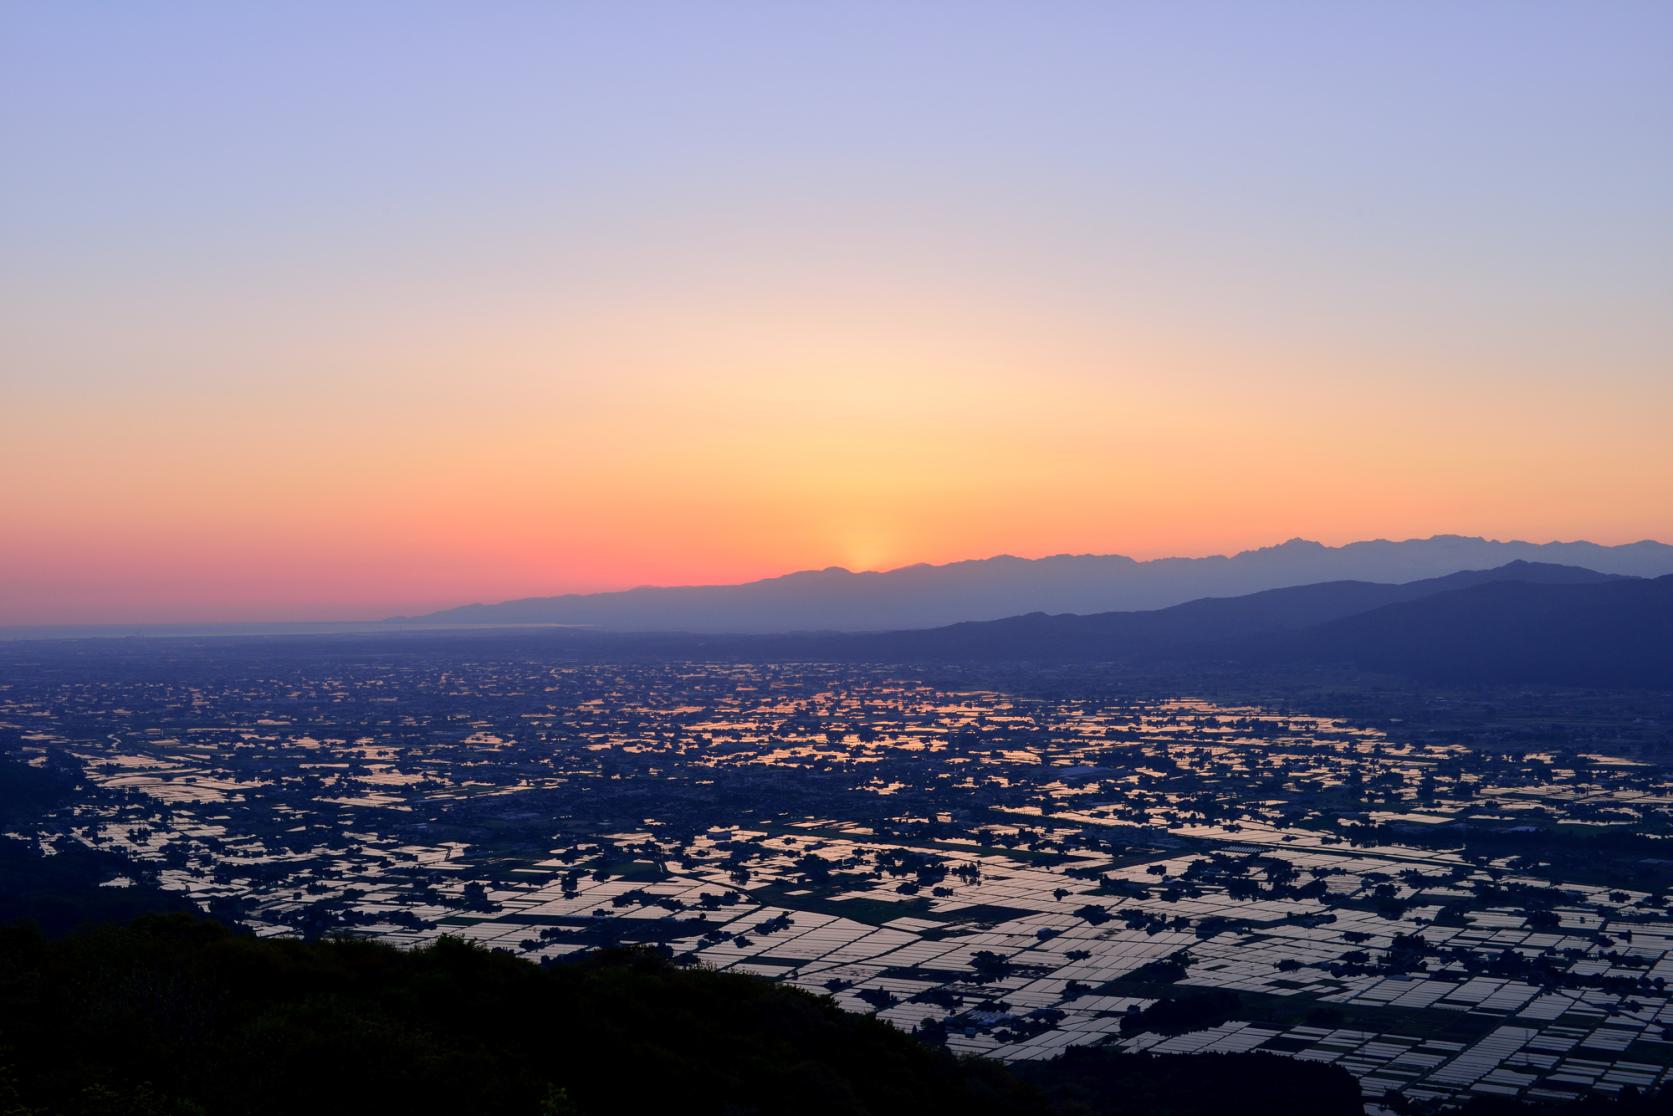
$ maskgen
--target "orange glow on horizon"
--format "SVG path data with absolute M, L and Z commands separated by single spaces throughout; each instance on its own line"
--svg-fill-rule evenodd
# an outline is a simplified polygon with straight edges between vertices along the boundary
M 0 553 L 0 624 L 370 618 L 478 601 L 660 584 L 726 583 L 833 565 L 871 569 L 1008 554 L 1121 553 L 1140 558 L 1234 552 L 1299 535 L 1330 543 L 1448 533 L 1621 542 L 1669 533 L 1670 478 L 1642 464 L 1669 458 L 1659 413 L 1647 406 L 1625 421 L 1580 389 L 1530 383 L 1512 400 L 1487 387 L 1455 387 L 1450 411 L 1438 414 L 1421 392 L 1398 397 L 1329 373 L 1331 353 L 1218 352 L 1154 337 L 1101 338 L 990 320 L 980 329 L 911 330 L 856 335 L 814 320 L 772 332 L 712 324 L 687 336 L 661 321 L 657 351 L 601 350 L 597 338 L 565 338 L 537 362 L 539 338 L 484 340 L 479 349 L 403 344 L 391 354 L 349 353 L 377 369 L 347 383 L 229 389 L 202 381 L 88 410 L 79 400 L 43 400 L 32 422 L 3 418 L 7 475 L 25 479 L 3 497 L 10 531 Z
M 727 583 L 834 565 L 871 569 L 1008 554 L 1218 555 L 1303 536 L 1330 543 L 1455 533 L 1503 539 L 1673 540 L 1673 236 L 1667 5 L 1455 6 L 1441 36 L 1423 5 L 1248 6 L 1076 5 L 1045 20 L 1024 5 L 874 5 L 861 17 L 844 5 L 518 5 L 486 21 L 423 7 L 195 5 L 177 14 L 144 6 L 33 4 L 7 11 L 6 120 L 9 173 L 0 227 L 0 625 L 374 618 L 470 602 L 658 584 Z
M 1562 355 L 1523 353 L 1513 394 L 1496 375 L 1447 383 L 1443 408 L 1409 370 L 1443 378 L 1472 352 L 1365 353 L 1318 336 L 1207 339 L 1161 325 L 1008 305 L 991 292 L 853 292 L 833 302 L 708 300 L 690 307 L 599 302 L 579 316 L 546 319 L 536 309 L 468 324 L 442 308 L 252 355 L 235 382 L 211 374 L 217 355 L 239 349 L 238 323 L 157 338 L 139 360 L 175 373 L 87 397 L 33 384 L 29 405 L 0 414 L 0 465 L 18 482 L 1 495 L 0 624 L 371 618 L 469 602 L 660 584 L 726 583 L 833 565 L 872 569 L 1003 554 L 1121 553 L 1140 558 L 1234 552 L 1300 535 L 1331 543 L 1443 533 L 1616 542 L 1673 534 L 1673 470 L 1662 418 L 1673 411 L 1673 385 L 1650 379 L 1631 415 L 1606 394 L 1541 370 Z

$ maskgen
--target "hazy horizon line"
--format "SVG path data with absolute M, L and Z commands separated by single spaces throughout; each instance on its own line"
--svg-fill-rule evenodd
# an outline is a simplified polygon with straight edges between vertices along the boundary
M 1376 544 L 1399 545 L 1455 540 L 1493 545 L 1558 546 L 1584 545 L 1615 549 L 1637 546 L 1673 546 L 1650 535 L 1614 544 L 1581 537 L 1538 540 L 1441 532 L 1425 536 L 1360 538 L 1333 544 L 1297 534 L 1275 543 L 1236 550 L 1193 554 L 1169 553 L 1141 559 L 1118 551 L 1063 551 L 1031 555 L 1004 552 L 940 562 L 920 561 L 873 569 L 856 569 L 838 564 L 804 567 L 773 574 L 730 581 L 641 583 L 614 588 L 557 591 L 488 600 L 477 599 L 414 607 L 413 611 L 351 618 L 311 619 L 294 616 L 213 620 L 160 619 L 58 623 L 0 623 L 0 639 L 23 639 L 81 635 L 162 634 L 286 634 L 286 629 L 296 629 L 295 634 L 321 634 L 327 631 L 375 630 L 405 621 L 412 622 L 453 610 L 563 598 L 602 596 L 652 590 L 690 590 L 740 587 L 823 573 L 875 578 L 917 569 L 936 570 L 1006 560 L 1031 563 L 1065 559 L 1125 559 L 1138 566 L 1175 561 L 1229 560 L 1302 544 L 1329 551 Z M 451 623 L 453 628 L 490 627 L 495 628 L 577 626 L 551 623 L 502 622 L 482 625 Z

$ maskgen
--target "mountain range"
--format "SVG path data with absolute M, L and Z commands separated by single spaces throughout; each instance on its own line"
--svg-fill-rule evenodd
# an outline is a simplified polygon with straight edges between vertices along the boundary
M 1544 562 L 1521 562 L 1405 582 L 1330 581 L 1227 597 L 1208 597 L 1163 608 L 1080 614 L 1036 612 L 1002 619 L 873 632 L 623 632 L 584 627 L 538 627 L 518 635 L 504 629 L 472 629 L 459 635 L 512 640 L 531 653 L 586 659 L 694 659 L 748 663 L 1001 664 L 1005 666 L 1077 666 L 1169 674 L 1234 671 L 1385 674 L 1450 686 L 1529 683 L 1592 688 L 1673 690 L 1673 576 L 1633 577 Z M 432 627 L 404 635 L 447 639 L 449 629 Z
M 655 587 L 469 605 L 391 623 L 420 626 L 562 624 L 615 632 L 767 633 L 805 631 L 900 631 L 1042 613 L 1090 614 L 1160 609 L 1209 597 L 1235 597 L 1284 588 L 1345 581 L 1404 584 L 1523 562 L 1576 567 L 1601 573 L 1647 578 L 1673 573 L 1673 547 L 1649 540 L 1610 547 L 1589 542 L 1529 543 L 1449 535 L 1403 541 L 1373 540 L 1333 547 L 1302 539 L 1227 556 L 1138 560 L 1118 555 L 1063 555 L 1034 559 L 1004 556 L 939 565 L 915 565 L 882 572 L 854 572 L 839 568 L 802 572 L 735 585 Z
M 1339 581 L 1269 590 L 1238 597 L 1200 599 L 1162 609 L 1085 615 L 1036 613 L 993 621 L 966 622 L 932 629 L 803 637 L 809 647 L 822 646 L 842 657 L 877 659 L 1084 661 L 1164 656 L 1268 661 L 1285 658 L 1308 658 L 1315 631 L 1341 660 L 1356 644 L 1352 620 L 1442 597 L 1442 607 L 1425 614 L 1439 619 L 1465 591 L 1509 583 L 1551 588 L 1621 583 L 1646 584 L 1644 580 L 1554 564 L 1515 562 L 1490 570 L 1467 571 L 1404 583 Z
M 1160 610 L 1083 616 L 1042 614 L 892 633 L 810 636 L 757 639 L 779 657 L 800 656 L 879 661 L 1129 662 L 1156 665 L 1265 667 L 1302 664 L 1399 675 L 1447 684 L 1510 683 L 1673 689 L 1673 575 L 1650 579 L 1603 574 L 1575 567 L 1521 562 L 1402 584 L 1336 582 L 1268 591 L 1237 598 L 1205 599 Z
M 1245 649 L 1243 661 L 1302 661 L 1391 673 L 1450 684 L 1531 683 L 1612 688 L 1632 686 L 1673 691 L 1673 577 L 1556 584 L 1510 578 L 1389 605 L 1269 639 Z
M 1642 578 L 1553 564 L 1516 561 L 1497 567 L 1399 583 L 1333 581 L 1220 598 L 1204 598 L 1160 609 L 1109 612 L 1089 615 L 1034 613 L 1000 619 L 884 632 L 638 633 L 552 626 L 523 636 L 546 653 L 598 658 L 692 659 L 747 662 L 810 661 L 911 665 L 972 663 L 1093 666 L 1169 673 L 1298 667 L 1401 676 L 1445 685 L 1532 684 L 1673 691 L 1673 575 Z

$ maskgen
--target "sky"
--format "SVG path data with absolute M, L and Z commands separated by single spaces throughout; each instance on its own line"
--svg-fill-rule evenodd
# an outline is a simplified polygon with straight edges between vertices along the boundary
M 1330 543 L 1450 532 L 1532 540 L 1673 538 L 1673 5 L 1657 2 L 720 3 L 15 3 L 0 18 L 0 624 L 368 618 L 474 601 L 638 585 L 729 582 L 831 564 L 866 569 L 1012 553 L 1221 554 L 1301 535 Z

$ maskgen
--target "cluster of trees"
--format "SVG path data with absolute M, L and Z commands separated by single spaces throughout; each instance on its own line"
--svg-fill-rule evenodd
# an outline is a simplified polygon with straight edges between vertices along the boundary
M 1172 1035 L 1214 1027 L 1233 1018 L 1239 1009 L 1240 1001 L 1235 992 L 1222 989 L 1190 990 L 1178 996 L 1165 997 L 1140 1010 L 1131 1012 L 1123 1018 L 1121 1030 L 1124 1035 L 1151 1032 Z
M 1065 1116 L 1288 1111 L 1358 1114 L 1359 1088 L 1344 1070 L 1261 1055 L 1212 1056 L 1210 1063 L 1097 1051 L 1019 1071 L 991 1061 L 957 1058 L 871 1017 L 844 1012 L 829 999 L 754 977 L 677 967 L 643 950 L 600 951 L 569 963 L 542 966 L 451 939 L 411 952 L 362 941 L 261 941 L 198 918 L 159 916 L 53 939 L 20 927 L 0 930 L 0 1111 L 10 1116 L 172 1116 L 192 1112 L 251 1114 L 340 1111 L 557 1115 L 629 1111 L 748 1114 L 780 1113 Z M 1050 1022 L 1023 1019 L 1018 1029 Z
M 148 912 L 193 910 L 191 903 L 182 896 L 163 891 L 156 883 L 155 870 L 121 856 L 67 839 L 54 843 L 50 855 L 37 842 L 0 834 L 0 925 L 25 920 L 58 934 L 92 923 L 129 920 Z M 14 730 L 0 730 L 0 830 L 4 830 L 38 815 L 74 794 L 82 784 L 81 768 L 59 754 L 37 767 L 12 757 L 18 738 Z
M 765 1113 L 1049 1113 L 1046 1102 L 996 1064 L 960 1062 L 875 1019 L 844 1012 L 830 1002 L 766 980 L 677 967 L 641 951 L 600 952 L 576 963 L 545 968 L 446 938 L 428 950 L 402 951 L 368 942 L 258 940 L 200 920 L 169 917 L 54 939 L 16 928 L 0 934 L 0 1112 L 72 1116 L 119 1112 L 143 1116 L 196 1112 L 268 1114 L 327 1111 L 557 1114 L 650 1111 Z

